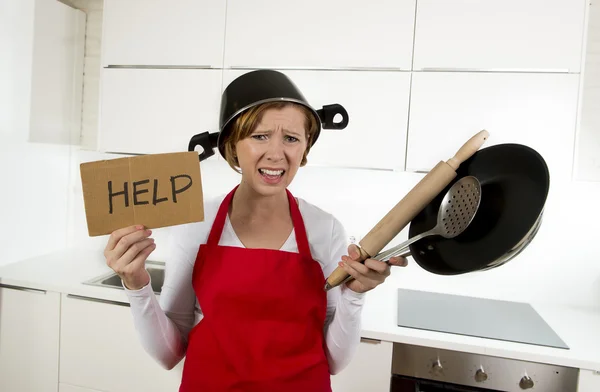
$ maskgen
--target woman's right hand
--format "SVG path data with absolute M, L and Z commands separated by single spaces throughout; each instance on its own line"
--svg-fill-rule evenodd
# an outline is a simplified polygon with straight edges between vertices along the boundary
M 111 233 L 104 251 L 104 255 L 108 266 L 118 274 L 128 289 L 137 290 L 147 285 L 150 281 L 150 277 L 145 268 L 145 261 L 150 254 L 156 247 L 153 238 L 148 237 L 152 234 L 151 230 L 146 230 L 143 226 L 137 225 L 119 229 Z

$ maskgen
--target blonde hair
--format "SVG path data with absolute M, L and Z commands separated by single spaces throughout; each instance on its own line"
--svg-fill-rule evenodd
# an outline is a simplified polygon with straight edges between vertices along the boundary
M 239 141 L 248 137 L 253 133 L 256 127 L 260 122 L 265 112 L 270 109 L 281 109 L 290 106 L 294 106 L 300 109 L 303 113 L 305 117 L 305 128 L 306 132 L 307 146 L 302 158 L 301 167 L 307 164 L 307 156 L 311 148 L 312 140 L 318 129 L 318 124 L 313 114 L 309 109 L 302 105 L 289 102 L 269 102 L 252 107 L 238 116 L 229 126 L 231 130 L 224 140 L 224 146 L 225 158 L 231 168 L 240 173 L 238 160 L 235 151 L 235 146 Z

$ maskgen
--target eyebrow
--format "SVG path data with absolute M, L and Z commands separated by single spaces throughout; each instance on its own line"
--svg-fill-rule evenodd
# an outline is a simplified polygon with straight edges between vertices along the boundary
M 297 136 L 301 136 L 302 134 L 303 133 L 299 132 L 285 128 L 282 130 L 286 133 L 288 133 Z M 271 133 L 274 131 L 271 129 L 261 129 L 260 127 L 256 127 L 258 128 L 253 132 Z

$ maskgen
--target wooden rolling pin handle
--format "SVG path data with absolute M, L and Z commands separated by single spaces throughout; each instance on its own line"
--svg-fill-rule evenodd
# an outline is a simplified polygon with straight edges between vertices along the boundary
M 327 279 L 327 283 L 331 285 L 336 286 L 343 282 L 344 280 L 348 278 L 348 274 L 342 267 L 338 266 Z M 356 245 L 360 253 L 359 261 L 363 262 L 371 256 L 366 253 L 360 246 Z
M 469 139 L 457 152 L 454 157 L 450 158 L 446 163 L 452 167 L 456 171 L 461 164 L 468 159 L 477 151 L 478 151 L 488 138 L 489 136 L 489 131 L 483 130 L 478 133 Z

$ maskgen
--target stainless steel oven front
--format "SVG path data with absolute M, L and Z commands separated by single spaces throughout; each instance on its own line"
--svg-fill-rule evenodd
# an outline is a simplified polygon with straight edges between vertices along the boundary
M 391 392 L 473 392 L 497 391 L 508 392 L 536 391 L 551 392 L 577 392 L 577 386 L 579 369 L 575 368 L 504 358 L 396 343 L 393 349 Z

